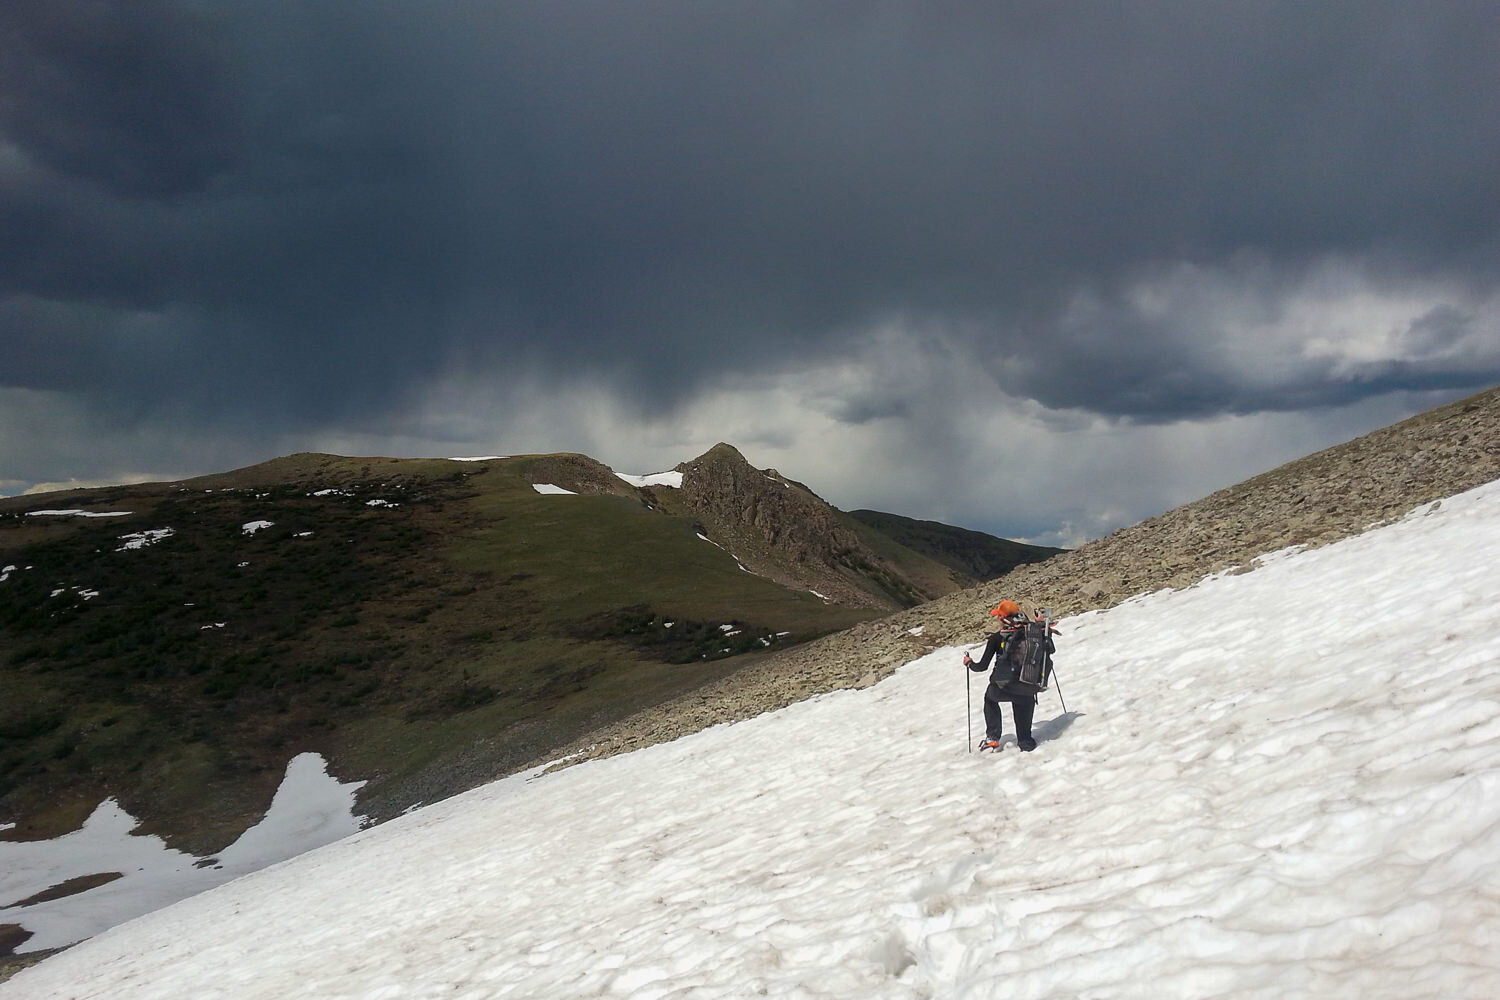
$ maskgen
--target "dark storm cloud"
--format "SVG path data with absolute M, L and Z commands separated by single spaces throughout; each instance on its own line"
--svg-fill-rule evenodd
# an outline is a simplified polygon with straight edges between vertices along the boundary
M 4 124 L 9 138 L 48 168 L 98 184 L 108 192 L 127 198 L 172 196 L 198 190 L 234 156 L 234 139 L 218 109 L 224 98 L 221 87 L 225 70 L 222 46 L 214 44 L 212 24 L 156 0 L 129 3 L 20 0 L 0 6 L 0 83 L 5 93 Z
M 1279 289 L 1296 291 L 1303 270 L 1328 257 L 1368 262 L 1398 283 L 1438 280 L 1482 298 L 1496 286 L 1500 108 L 1496 18 L 1489 3 L 1151 3 L 1132 6 L 1046 3 L 132 3 L 15 0 L 0 6 L 3 143 L 0 385 L 98 389 L 113 404 L 164 397 L 212 418 L 296 423 L 371 412 L 445 365 L 490 367 L 497 380 L 591 370 L 666 406 L 729 369 L 788 370 L 844 354 L 875 324 L 941 325 L 992 369 L 998 386 L 1048 403 L 1146 419 L 1320 405 L 1393 387 L 1495 382 L 1500 369 L 1435 347 L 1493 335 L 1463 302 L 1446 305 L 1411 330 L 1406 354 L 1360 368 L 1314 361 L 1275 380 L 1214 360 L 1216 341 L 1241 335 L 1202 309 L 1203 326 L 1166 321 L 1133 303 L 1143 273 L 1176 260 L 1222 270 L 1247 251 L 1274 262 Z M 903 412 L 899 400 L 850 403 L 849 421 Z

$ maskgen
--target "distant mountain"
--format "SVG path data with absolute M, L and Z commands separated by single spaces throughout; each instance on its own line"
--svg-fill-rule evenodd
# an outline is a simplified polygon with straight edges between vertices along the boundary
M 894 514 L 862 509 L 849 512 L 851 516 L 909 549 L 936 561 L 976 583 L 1002 576 L 1021 565 L 1038 562 L 1069 550 L 1059 548 L 1033 545 L 996 537 L 983 533 L 928 520 L 917 520 Z
M 299 453 L 235 471 L 181 481 L 0 499 L 0 821 L 18 824 L 4 836 L 32 838 L 73 829 L 103 797 L 114 796 L 150 829 L 201 855 L 220 849 L 263 813 L 288 759 L 303 750 L 322 753 L 343 780 L 365 780 L 360 809 L 380 818 L 478 784 L 597 727 L 725 676 L 761 655 L 952 592 L 980 578 L 917 537 L 903 539 L 829 505 L 803 484 L 753 466 L 724 444 L 640 486 L 585 455 L 555 454 L 472 461 L 382 459 Z M 986 551 L 1005 542 L 969 532 Z

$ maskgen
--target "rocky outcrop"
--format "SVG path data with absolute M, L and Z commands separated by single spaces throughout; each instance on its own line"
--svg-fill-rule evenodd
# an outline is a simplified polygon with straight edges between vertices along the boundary
M 1495 388 L 1296 461 L 1046 561 L 1016 569 L 1005 577 L 765 658 L 723 680 L 595 734 L 583 759 L 612 754 L 676 738 L 714 724 L 751 717 L 831 690 L 869 686 L 927 649 L 979 639 L 986 633 L 986 612 L 1005 596 L 1065 613 L 1110 607 L 1138 593 L 1189 586 L 1210 574 L 1252 564 L 1255 557 L 1293 545 L 1320 546 L 1395 519 L 1416 507 L 1500 478 L 1500 388 Z
M 787 587 L 816 592 L 837 603 L 850 606 L 894 610 L 912 602 L 895 599 L 871 578 L 899 578 L 900 574 L 865 545 L 836 509 L 803 485 L 779 475 L 774 469 L 757 470 L 732 446 L 720 443 L 698 458 L 676 467 L 683 475 L 680 497 L 711 539 L 734 554 L 747 569 Z

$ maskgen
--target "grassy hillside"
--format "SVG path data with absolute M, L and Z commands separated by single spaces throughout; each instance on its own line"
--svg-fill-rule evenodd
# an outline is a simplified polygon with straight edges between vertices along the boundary
M 219 849 L 265 809 L 287 759 L 304 749 L 323 752 L 341 778 L 366 778 L 361 807 L 382 815 L 471 786 L 584 730 L 731 672 L 756 652 L 841 629 L 875 612 L 834 605 L 743 572 L 728 554 L 697 537 L 692 520 L 650 509 L 623 483 L 597 495 L 541 496 L 531 484 L 602 469 L 577 456 L 540 456 L 484 463 L 348 459 L 303 454 L 197 481 L 0 500 L 0 567 L 10 566 L 0 592 L 0 818 L 18 824 L 10 836 L 48 836 L 76 826 L 103 796 L 114 795 L 152 829 L 197 852 Z M 42 506 L 130 512 L 109 518 L 25 514 Z

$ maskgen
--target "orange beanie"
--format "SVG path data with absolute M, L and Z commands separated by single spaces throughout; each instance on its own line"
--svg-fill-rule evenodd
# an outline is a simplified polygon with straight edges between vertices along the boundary
M 1021 609 L 1017 603 L 1008 599 L 1001 602 L 988 614 L 999 617 L 1006 617 L 1011 615 L 1020 613 Z

